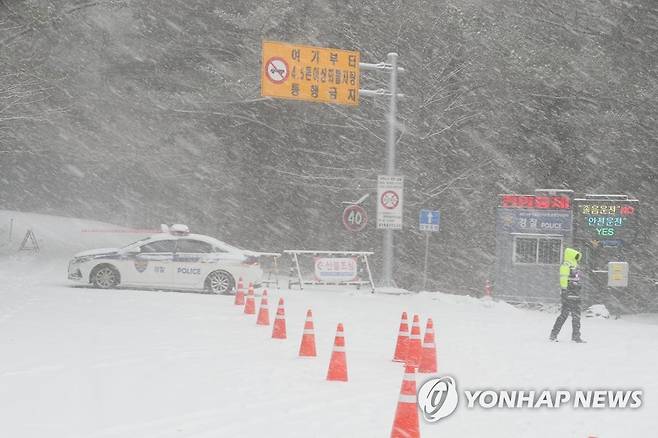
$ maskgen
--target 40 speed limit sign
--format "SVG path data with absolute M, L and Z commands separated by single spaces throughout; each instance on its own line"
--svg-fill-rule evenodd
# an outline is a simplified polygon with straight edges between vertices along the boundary
M 367 214 L 365 209 L 359 205 L 354 204 L 349 206 L 344 209 L 342 219 L 344 227 L 348 230 L 354 232 L 360 231 L 367 225 L 368 219 Z

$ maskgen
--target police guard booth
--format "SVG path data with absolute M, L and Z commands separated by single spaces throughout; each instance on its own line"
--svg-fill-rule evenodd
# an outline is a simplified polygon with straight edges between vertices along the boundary
M 499 195 L 499 203 L 496 214 L 496 256 L 494 276 L 495 296 L 510 302 L 521 303 L 550 303 L 559 302 L 560 297 L 559 282 L 559 268 L 565 248 L 572 244 L 572 202 L 573 192 L 569 190 L 537 190 L 531 195 L 507 194 Z

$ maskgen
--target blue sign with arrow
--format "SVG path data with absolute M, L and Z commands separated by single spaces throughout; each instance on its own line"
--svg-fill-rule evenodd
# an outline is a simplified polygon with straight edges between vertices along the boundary
M 422 231 L 438 232 L 440 224 L 440 211 L 426 210 L 424 209 L 420 211 L 419 218 L 419 229 Z

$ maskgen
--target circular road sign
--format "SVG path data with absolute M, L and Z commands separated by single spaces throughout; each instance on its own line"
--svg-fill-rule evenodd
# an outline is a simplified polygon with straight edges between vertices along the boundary
M 394 209 L 398 206 L 399 202 L 399 195 L 395 191 L 389 190 L 382 193 L 380 200 L 382 206 L 387 209 Z
M 287 78 L 289 73 L 289 69 L 287 64 L 285 60 L 281 58 L 277 57 L 272 57 L 267 61 L 265 66 L 266 74 L 267 78 L 272 82 L 276 84 L 280 84 L 284 82 Z
M 367 225 L 368 219 L 367 214 L 365 209 L 359 205 L 353 204 L 355 205 L 350 205 L 345 208 L 342 217 L 343 224 L 346 229 L 353 232 L 361 231 Z

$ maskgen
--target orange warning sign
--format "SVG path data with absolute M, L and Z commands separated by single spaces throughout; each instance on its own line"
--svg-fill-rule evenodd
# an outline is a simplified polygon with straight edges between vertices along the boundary
M 359 105 L 359 68 L 360 56 L 358 51 L 350 51 L 269 41 L 263 41 L 262 52 L 261 95 L 282 98 L 349 105 Z

